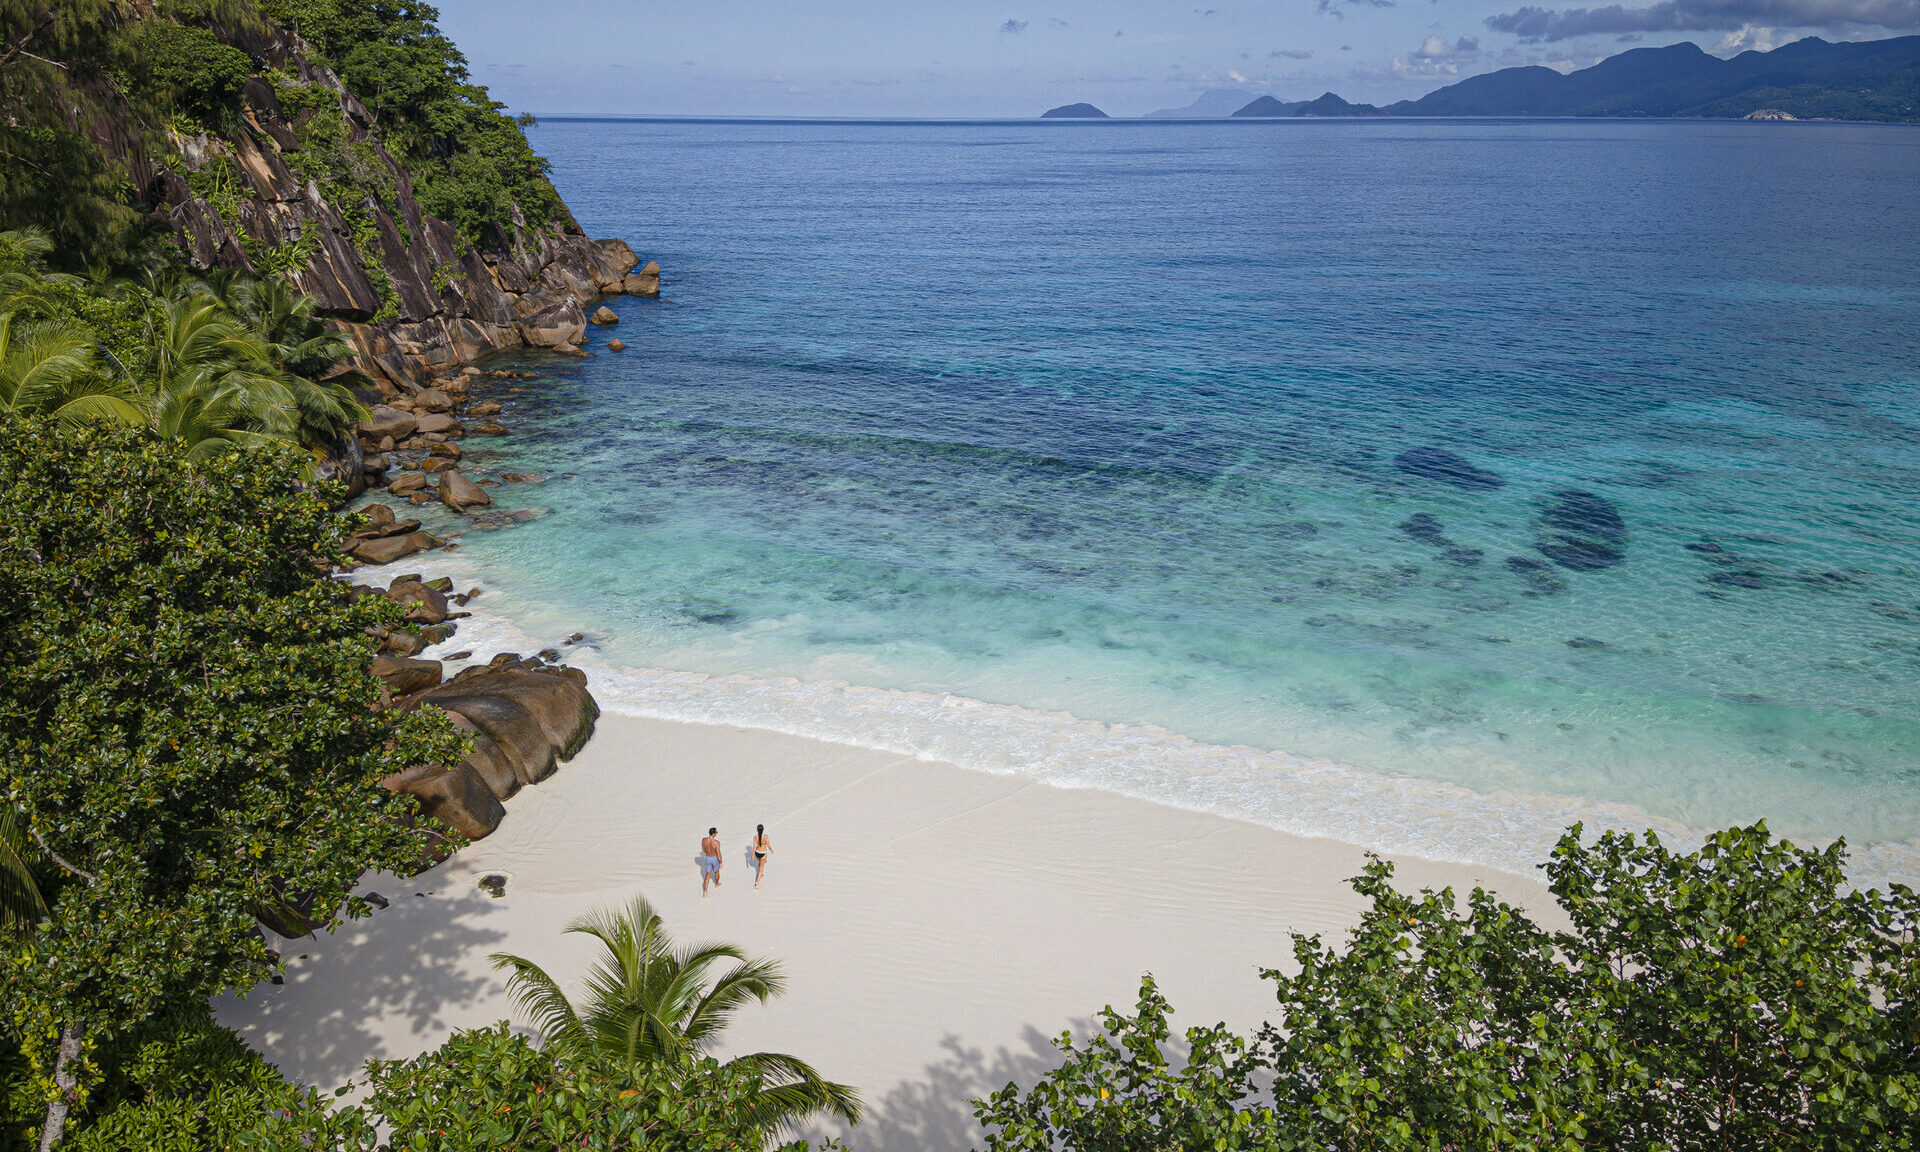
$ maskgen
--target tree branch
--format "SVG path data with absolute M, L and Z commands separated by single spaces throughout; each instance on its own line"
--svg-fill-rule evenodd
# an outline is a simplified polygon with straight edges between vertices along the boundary
M 37 830 L 31 830 L 30 835 L 41 850 L 62 867 L 68 871 L 87 880 L 90 884 L 99 883 L 98 878 L 92 874 L 71 864 L 51 848 Z
M 45 59 L 26 52 L 26 48 L 40 32 L 50 26 L 56 16 L 50 10 L 43 18 L 40 23 L 28 31 L 21 40 L 9 47 L 4 56 L 0 56 L 0 67 L 4 67 L 12 62 L 19 55 L 27 55 L 35 59 Z

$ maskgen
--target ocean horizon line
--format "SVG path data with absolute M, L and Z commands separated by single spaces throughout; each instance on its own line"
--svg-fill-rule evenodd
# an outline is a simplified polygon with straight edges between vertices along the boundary
M 1050 127 L 1073 126 L 1154 126 L 1211 124 L 1466 123 L 1511 123 L 1566 122 L 1615 124 L 1648 123 L 1794 125 L 1880 126 L 1911 129 L 1920 128 L 1920 123 L 1887 121 L 1810 118 L 1785 121 L 1711 117 L 1532 116 L 1505 115 L 1409 116 L 1379 115 L 1353 116 L 1159 117 L 1149 115 L 1092 117 L 978 117 L 788 116 L 767 115 L 721 116 L 662 114 L 588 113 L 528 113 L 538 122 L 595 123 L 756 124 L 882 126 L 983 126 L 1032 125 Z

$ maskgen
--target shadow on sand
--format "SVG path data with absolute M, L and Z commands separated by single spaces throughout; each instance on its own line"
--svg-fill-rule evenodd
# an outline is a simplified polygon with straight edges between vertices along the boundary
M 795 1134 L 816 1143 L 827 1136 L 837 1136 L 858 1152 L 965 1152 L 985 1144 L 973 1111 L 973 1099 L 987 1097 L 1012 1082 L 1026 1089 L 1061 1062 L 1051 1038 L 1029 1025 L 1021 1034 L 1017 1050 L 1003 1046 L 990 1056 L 980 1049 L 966 1047 L 952 1034 L 941 1040 L 946 1057 L 926 1067 L 921 1076 L 898 1084 L 879 1098 L 869 1097 L 866 1119 L 851 1131 L 816 1123 L 803 1126 Z M 1071 1022 L 1076 1039 L 1098 1030 L 1091 1019 Z
M 504 978 L 474 960 L 500 948 L 506 934 L 486 927 L 474 901 L 417 898 L 409 891 L 393 897 L 391 908 L 340 926 L 334 935 L 271 942 L 289 961 L 285 986 L 258 985 L 244 1001 L 230 995 L 216 1000 L 216 1014 L 291 1079 L 328 1090 L 360 1076 L 366 1059 L 437 1047 L 455 1028 L 472 1022 L 448 1020 L 443 1013 L 497 992 Z M 301 963 L 296 957 L 311 950 L 313 963 Z M 390 1051 L 381 1031 L 396 1041 Z

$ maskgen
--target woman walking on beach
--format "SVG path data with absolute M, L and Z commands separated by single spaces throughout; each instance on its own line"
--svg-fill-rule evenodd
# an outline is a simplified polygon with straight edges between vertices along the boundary
M 770 841 L 765 832 L 764 824 L 756 825 L 756 835 L 750 846 L 756 874 L 755 889 L 759 887 L 771 846 Z

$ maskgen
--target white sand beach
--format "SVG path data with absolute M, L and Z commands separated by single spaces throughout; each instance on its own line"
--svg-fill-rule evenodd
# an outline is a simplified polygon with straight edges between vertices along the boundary
M 679 940 L 725 939 L 785 962 L 790 994 L 770 1005 L 745 1009 L 728 1037 L 729 1051 L 787 1050 L 864 1092 L 872 1116 L 849 1137 L 853 1147 L 884 1152 L 973 1148 L 979 1143 L 968 1100 L 1052 1065 L 1050 1038 L 1069 1028 L 1085 1030 L 1103 1004 L 1132 1006 L 1141 974 L 1151 970 L 1176 1009 L 1175 1027 L 1225 1020 L 1244 1030 L 1266 1018 L 1273 998 L 1256 969 L 1290 964 L 1290 931 L 1342 935 L 1361 905 L 1343 881 L 1363 866 L 1362 849 L 1089 790 L 1072 790 L 859 748 L 756 730 L 606 716 L 586 750 L 547 781 L 512 798 L 502 828 L 438 868 L 412 879 L 368 878 L 392 906 L 330 934 L 281 945 L 290 960 L 285 983 L 219 1002 L 217 1014 L 291 1077 L 329 1089 L 352 1079 L 368 1057 L 405 1057 L 437 1046 L 450 1030 L 511 1017 L 488 953 L 504 950 L 532 957 L 566 981 L 580 975 L 593 942 L 561 933 L 572 916 L 645 893 Z M 1539 879 L 1474 867 L 1400 859 L 1398 876 L 1406 886 L 1483 885 L 1535 911 L 1552 904 Z M 694 857 L 707 826 L 718 825 L 727 854 L 722 887 L 703 900 Z M 766 823 L 775 851 L 757 892 L 743 851 L 756 823 Z M 510 878 L 504 898 L 488 897 L 475 882 L 494 871 Z

